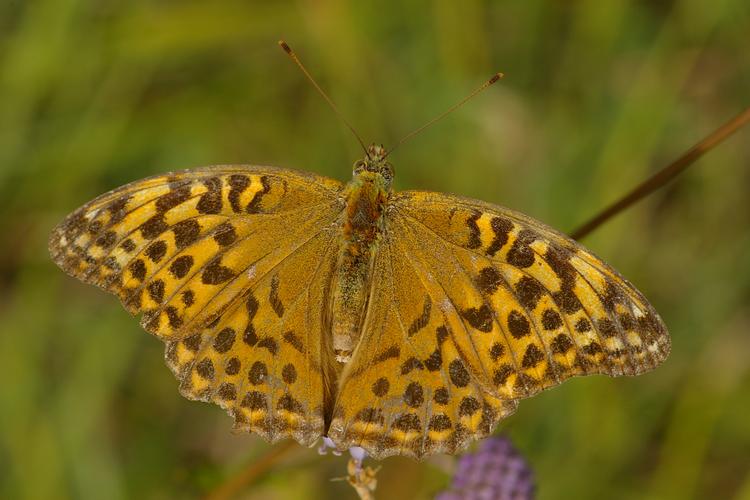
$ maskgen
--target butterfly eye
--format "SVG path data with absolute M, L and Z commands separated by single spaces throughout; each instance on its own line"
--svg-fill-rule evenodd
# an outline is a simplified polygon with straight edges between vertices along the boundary
M 381 170 L 381 174 L 384 178 L 386 181 L 390 182 L 393 180 L 395 173 L 394 167 L 389 163 L 384 163 Z
M 355 162 L 354 167 L 354 173 L 359 173 L 363 170 L 364 170 L 366 166 L 366 162 L 363 160 L 359 160 Z

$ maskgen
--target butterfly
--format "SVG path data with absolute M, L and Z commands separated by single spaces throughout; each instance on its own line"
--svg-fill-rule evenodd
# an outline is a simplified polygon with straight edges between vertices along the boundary
M 587 374 L 636 375 L 654 368 L 668 356 L 671 342 L 662 320 L 641 293 L 609 266 L 572 239 L 523 214 L 495 205 L 448 194 L 392 190 L 394 171 L 382 146 L 370 145 L 348 184 L 314 174 L 265 166 L 218 166 L 172 173 L 139 180 L 98 197 L 72 213 L 53 231 L 48 246 L 53 259 L 67 274 L 115 294 L 131 314 L 142 314 L 141 325 L 166 343 L 166 361 L 179 380 L 181 393 L 188 398 L 216 403 L 230 412 L 238 430 L 254 432 L 272 442 L 289 437 L 309 447 L 325 435 L 341 450 L 357 445 L 376 458 L 400 454 L 418 458 L 435 453 L 454 453 L 493 430 L 498 422 L 515 411 L 519 401 L 574 376 Z

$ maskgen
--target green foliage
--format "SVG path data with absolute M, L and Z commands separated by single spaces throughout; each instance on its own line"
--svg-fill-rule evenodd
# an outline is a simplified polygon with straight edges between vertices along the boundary
M 275 44 L 284 36 L 364 138 L 389 144 L 455 102 L 498 69 L 507 78 L 393 154 L 398 188 L 450 191 L 515 208 L 568 231 L 750 103 L 750 4 L 745 0 L 633 2 L 614 1 L 315 2 L 35 0 L 0 4 L 0 444 L 0 498 L 195 498 L 208 491 L 269 449 L 255 437 L 231 435 L 230 420 L 218 408 L 182 400 L 162 359 L 161 342 L 145 334 L 112 297 L 64 276 L 47 257 L 46 239 L 54 223 L 99 193 L 147 175 L 214 163 L 272 164 L 314 171 L 344 180 L 360 153 L 356 142 Z M 711 153 L 680 179 L 592 235 L 585 243 L 637 285 L 660 311 L 674 338 L 671 358 L 655 372 L 633 379 L 581 378 L 521 404 L 519 412 L 503 424 L 536 471 L 540 498 L 750 498 L 749 455 L 750 284 L 749 131 L 745 130 Z M 244 494 L 246 498 L 322 498 L 354 495 L 345 483 L 329 481 L 344 474 L 344 461 L 299 448 Z M 379 498 L 428 497 L 449 482 L 438 461 L 420 464 L 394 457 L 381 463 Z

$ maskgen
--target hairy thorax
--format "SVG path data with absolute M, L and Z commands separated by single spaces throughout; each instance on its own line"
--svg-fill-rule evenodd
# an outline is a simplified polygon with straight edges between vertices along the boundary
M 356 174 L 345 190 L 347 204 L 342 227 L 342 240 L 336 274 L 333 284 L 332 307 L 332 322 L 333 346 L 337 361 L 342 362 L 349 361 L 359 339 L 370 293 L 370 279 L 378 243 L 384 229 L 384 210 L 391 190 L 380 174 L 366 171 Z

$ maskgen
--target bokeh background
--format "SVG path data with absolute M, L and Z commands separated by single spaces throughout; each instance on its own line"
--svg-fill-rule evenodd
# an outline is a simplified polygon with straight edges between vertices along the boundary
M 313 171 L 345 180 L 360 152 L 355 140 L 275 43 L 284 36 L 365 139 L 389 144 L 455 102 L 497 70 L 507 78 L 393 154 L 398 188 L 445 190 L 516 208 L 566 232 L 750 104 L 750 4 L 746 0 L 624 1 L 346 1 L 252 2 L 243 1 L 17 0 L 0 2 L 0 438 L 0 498 L 196 498 L 216 489 L 268 453 L 270 447 L 256 437 L 232 435 L 230 419 L 219 408 L 182 399 L 164 362 L 161 342 L 143 332 L 113 298 L 63 275 L 47 257 L 47 236 L 64 215 L 102 192 L 147 175 L 214 163 L 272 164 Z M 744 130 L 710 153 L 675 182 L 589 236 L 584 242 L 636 284 L 660 311 L 673 336 L 672 356 L 656 371 L 636 378 L 578 378 L 521 404 L 517 413 L 500 425 L 535 469 L 539 498 L 621 499 L 750 498 L 750 257 L 750 130 Z M 296 447 L 240 494 L 241 498 L 355 498 L 347 484 L 330 480 L 345 475 L 345 460 Z M 380 463 L 378 498 L 429 498 L 450 483 L 450 456 L 419 463 L 394 457 Z

